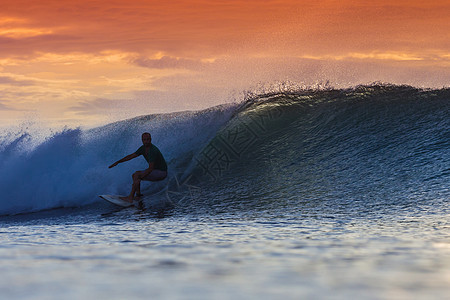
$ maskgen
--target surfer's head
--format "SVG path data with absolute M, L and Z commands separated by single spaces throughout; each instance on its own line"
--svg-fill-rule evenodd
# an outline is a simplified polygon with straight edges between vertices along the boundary
M 150 146 L 151 144 L 151 134 L 147 132 L 146 132 L 142 134 L 142 142 L 144 146 Z

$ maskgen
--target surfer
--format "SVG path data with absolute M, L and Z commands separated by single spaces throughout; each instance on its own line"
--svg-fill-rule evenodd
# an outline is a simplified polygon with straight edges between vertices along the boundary
M 132 202 L 136 194 L 137 197 L 141 197 L 142 195 L 140 191 L 140 184 L 142 180 L 149 181 L 159 181 L 165 179 L 167 176 L 167 165 L 165 160 L 159 149 L 151 143 L 152 139 L 150 133 L 146 132 L 142 134 L 142 141 L 143 145 L 134 153 L 128 155 L 109 166 L 109 168 L 113 168 L 120 163 L 133 159 L 141 155 L 143 155 L 149 165 L 147 169 L 141 171 L 137 171 L 132 175 L 133 181 L 132 187 L 131 191 L 129 195 L 125 197 L 120 197 L 123 201 Z

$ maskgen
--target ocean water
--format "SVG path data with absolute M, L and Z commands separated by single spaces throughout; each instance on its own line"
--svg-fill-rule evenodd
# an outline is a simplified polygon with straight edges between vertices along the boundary
M 350 299 L 447 299 L 450 294 L 450 180 L 450 89 L 431 90 L 385 84 L 374 84 L 346 89 L 287 90 L 251 96 L 245 102 L 215 107 L 202 111 L 143 116 L 87 130 L 74 129 L 45 133 L 33 127 L 5 132 L 0 137 L 0 288 L 3 299 L 231 299 Z M 108 170 L 107 165 L 139 148 L 142 131 L 149 131 L 168 161 L 170 178 L 158 183 L 143 183 L 144 201 L 138 206 L 123 209 L 101 200 L 98 194 L 125 194 L 129 191 L 132 171 L 145 168 L 145 161 L 139 158 Z

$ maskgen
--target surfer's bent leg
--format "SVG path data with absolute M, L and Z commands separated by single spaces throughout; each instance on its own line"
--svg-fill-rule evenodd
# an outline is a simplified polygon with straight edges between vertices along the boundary
M 142 180 L 149 181 L 159 181 L 164 180 L 167 176 L 167 171 L 157 170 L 159 169 L 153 169 L 151 173 L 146 176 L 142 178 Z
M 140 182 L 141 184 L 140 172 L 138 171 L 139 172 L 135 172 L 132 177 L 133 177 L 133 186 L 135 189 L 135 193 L 138 195 L 140 195 Z M 132 196 L 134 199 L 134 194 Z
M 132 202 L 134 198 L 136 191 L 139 195 L 140 193 L 140 184 L 141 180 L 140 175 L 140 171 L 136 171 L 138 172 L 133 173 L 132 178 L 133 178 L 133 182 L 132 187 L 130 194 L 126 197 L 120 197 L 120 199 L 130 202 Z
M 132 176 L 133 180 L 132 189 L 130 193 L 127 197 L 119 197 L 123 200 L 130 202 L 132 202 L 135 196 L 135 193 L 138 197 L 139 196 L 141 195 L 140 190 L 140 186 L 141 180 L 150 181 L 159 181 L 164 180 L 167 176 L 167 171 L 165 171 L 154 169 L 152 172 L 143 178 L 140 177 L 140 173 L 143 171 L 138 171 L 133 174 Z

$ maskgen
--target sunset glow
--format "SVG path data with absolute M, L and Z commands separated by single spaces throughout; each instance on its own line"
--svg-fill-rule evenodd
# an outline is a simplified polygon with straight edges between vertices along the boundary
M 233 100 L 234 95 L 253 88 L 258 83 L 274 84 L 281 81 L 291 81 L 311 85 L 328 80 L 336 86 L 348 86 L 376 81 L 431 87 L 448 86 L 450 77 L 450 3 L 446 1 L 330 1 L 180 1 L 81 1 L 75 2 L 50 0 L 36 1 L 25 0 L 11 1 L 0 0 L 0 126 L 15 124 L 31 117 L 46 120 L 53 124 L 74 126 L 100 124 L 110 120 L 145 114 L 203 108 Z

